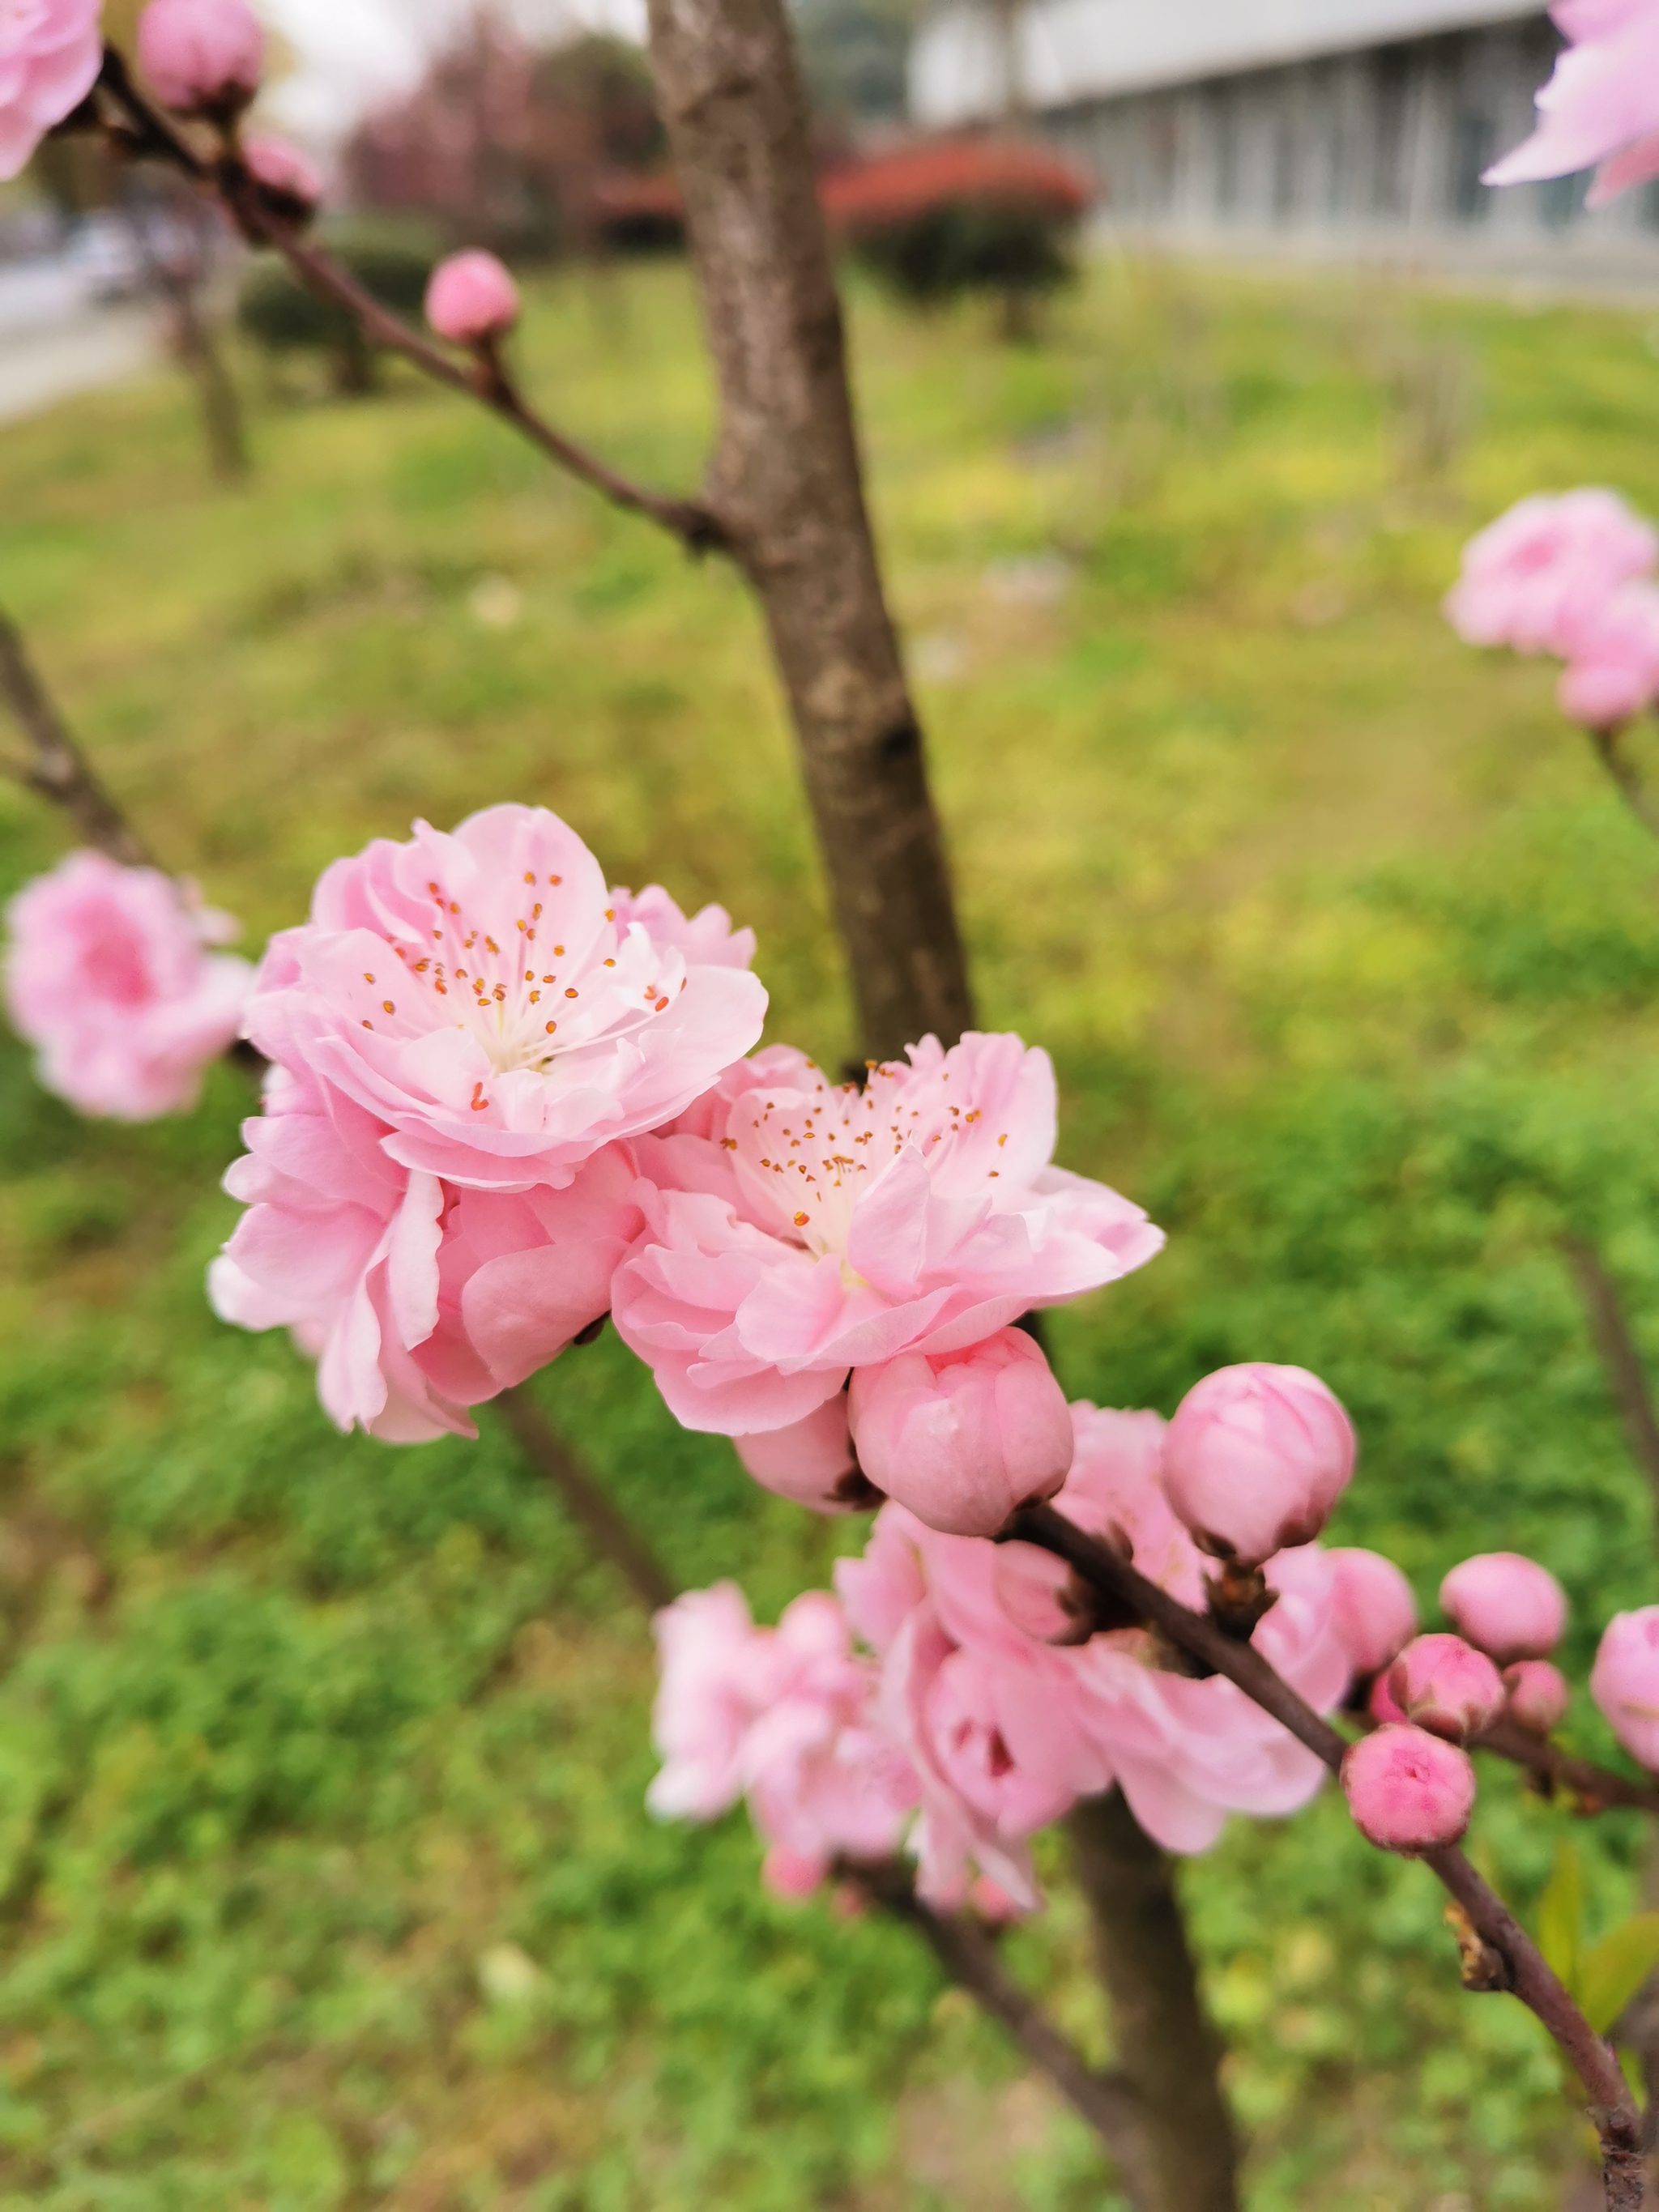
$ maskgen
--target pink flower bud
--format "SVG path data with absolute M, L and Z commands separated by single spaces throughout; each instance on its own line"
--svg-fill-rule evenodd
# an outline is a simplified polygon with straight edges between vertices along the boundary
M 997 1602 L 1008 1621 L 1037 1642 L 1062 1645 L 1085 1642 L 1095 1626 L 1095 1608 L 1090 1592 L 1066 1563 L 1030 1544 L 1014 1542 L 999 1546 L 992 1559 L 992 1583 Z
M 846 1393 L 839 1393 L 799 1421 L 782 1429 L 734 1437 L 739 1460 L 755 1481 L 777 1494 L 822 1512 L 856 1511 L 878 1501 L 858 1469 L 848 1429 Z
M 1334 1626 L 1356 1676 L 1363 1680 L 1376 1675 L 1394 1659 L 1416 1632 L 1418 1615 L 1413 1593 L 1405 1576 L 1394 1563 L 1377 1553 L 1358 1547 L 1337 1547 L 1324 1555 L 1331 1574 L 1331 1592 Z
M 1379 1723 L 1406 1724 L 1408 1717 L 1392 1693 L 1389 1685 L 1389 1672 L 1386 1670 L 1374 1678 L 1366 1703 L 1366 1709 L 1373 1718 Z
M 1282 1548 L 1306 1543 L 1318 1534 L 1352 1474 L 1356 1441 L 1343 1407 L 1321 1380 L 1298 1367 L 1252 1363 L 1219 1370 L 1196 1384 L 1179 1406 L 1166 1433 L 1164 1457 L 1165 1489 L 1170 1504 L 1203 1549 L 1247 1565 L 1257 1565 Z
M 1592 1697 L 1625 1749 L 1643 1766 L 1659 1771 L 1659 1605 L 1615 1615 L 1602 1635 L 1589 1682 Z
M 504 336 L 517 322 L 520 307 L 519 290 L 507 267 L 492 253 L 474 249 L 449 257 L 434 269 L 426 293 L 425 309 L 428 323 L 439 336 L 456 344 L 474 345 Z
M 1069 1408 L 1040 1348 L 1026 1333 L 1009 1327 L 965 1352 L 941 1355 L 905 1354 L 880 1366 L 854 1370 L 848 1398 L 852 1428 L 860 1466 L 870 1480 L 934 1528 L 951 1534 L 989 1536 L 1000 1530 L 1019 1504 L 1056 1492 L 1072 1466 L 1074 1440 Z
M 1503 1710 L 1505 1697 L 1502 1680 L 1491 1660 L 1458 1637 L 1443 1632 L 1418 1637 L 1404 1649 L 1388 1673 L 1388 1687 L 1394 1699 L 1415 1725 L 1453 1742 L 1461 1742 L 1487 1728 Z
M 1522 1660 L 1505 1668 L 1503 1678 L 1507 1692 L 1507 1712 L 1518 1724 L 1540 1735 L 1547 1735 L 1560 1723 L 1570 1701 L 1570 1687 L 1559 1668 L 1547 1660 Z
M 182 113 L 229 118 L 240 113 L 259 90 L 264 57 L 264 33 L 246 0 L 150 0 L 137 25 L 137 52 L 140 69 L 163 104 Z
M 1459 1632 L 1502 1666 L 1521 1659 L 1546 1657 L 1559 1642 L 1565 1627 L 1568 1604 L 1559 1584 L 1547 1569 L 1520 1554 L 1500 1552 L 1468 1559 L 1449 1572 L 1440 1588 L 1440 1603 Z
M 245 166 L 263 191 L 267 200 L 292 221 L 303 222 L 313 213 L 323 198 L 322 178 L 315 167 L 304 155 L 282 140 L 268 137 L 246 139 L 242 149 Z
M 1340 1778 L 1353 1820 L 1368 1839 L 1381 1848 L 1413 1856 L 1456 1844 L 1466 1831 L 1475 1796 L 1475 1771 L 1466 1752 L 1414 1726 L 1385 1725 L 1352 1745 L 1343 1759 Z

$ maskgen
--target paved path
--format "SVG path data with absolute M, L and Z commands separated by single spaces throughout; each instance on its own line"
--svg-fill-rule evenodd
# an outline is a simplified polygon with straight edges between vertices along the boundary
M 0 269 L 0 422 L 27 417 L 70 393 L 119 380 L 146 364 L 155 352 L 154 310 L 138 303 L 102 307 L 87 299 L 84 277 L 57 262 Z

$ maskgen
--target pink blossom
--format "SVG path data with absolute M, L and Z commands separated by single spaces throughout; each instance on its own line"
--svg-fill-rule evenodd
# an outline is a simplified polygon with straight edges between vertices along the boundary
M 76 851 L 15 896 L 7 913 L 6 998 L 16 1030 L 38 1050 L 41 1084 L 86 1114 L 137 1121 L 188 1109 L 199 1095 L 203 1071 L 235 1040 L 254 972 L 246 960 L 209 949 L 235 932 L 228 918 L 199 907 L 191 891 L 151 867 L 125 867 L 99 852 Z
M 228 118 L 240 112 L 258 91 L 264 64 L 264 33 L 247 0 L 150 0 L 139 20 L 136 50 L 140 69 L 163 105 L 182 112 Z
M 851 1384 L 850 1416 L 860 1468 L 877 1488 L 908 1505 L 932 1527 L 960 1534 L 994 1535 L 1022 1503 L 1049 1497 L 1060 1486 L 1073 1456 L 1073 1433 L 1066 1402 L 1039 1346 L 1025 1331 L 1002 1329 L 965 1352 L 933 1355 L 911 1352 L 880 1366 L 857 1370 Z
M 932 1038 L 911 1048 L 908 1063 L 876 1067 L 865 1087 L 831 1085 L 800 1053 L 775 1048 L 732 1073 L 684 1132 L 641 1145 L 648 1231 L 617 1277 L 614 1312 L 623 1339 L 650 1364 L 670 1408 L 687 1427 L 736 1435 L 787 1426 L 838 1393 L 850 1373 L 914 1352 L 933 1357 L 969 1349 L 1034 1307 L 1060 1304 L 1116 1279 L 1152 1257 L 1163 1241 L 1140 1210 L 1101 1185 L 1053 1168 L 1056 1097 L 1050 1061 L 1012 1036 L 969 1034 L 947 1053 Z
M 246 168 L 272 203 L 291 220 L 301 221 L 309 216 L 322 201 L 324 188 L 321 174 L 308 157 L 285 142 L 270 137 L 250 137 L 243 141 L 242 155 Z
M 465 1410 L 535 1373 L 608 1309 L 611 1276 L 641 1222 L 631 1198 L 635 1165 L 626 1146 L 598 1153 L 564 1188 L 509 1193 L 453 1187 L 388 1157 L 386 1125 L 309 1073 L 276 1067 L 268 1076 L 264 1112 L 243 1124 L 248 1154 L 228 1170 L 225 1187 L 248 1208 L 210 1274 L 210 1297 L 222 1318 L 253 1329 L 285 1326 L 319 1362 L 319 1393 L 325 1409 L 342 1428 L 360 1425 L 388 1441 L 418 1442 L 446 1432 L 476 1433 Z
M 476 250 L 454 254 L 440 263 L 431 276 L 425 297 L 426 319 L 437 335 L 454 343 L 473 345 L 504 336 L 517 322 L 521 307 L 518 289 L 509 271 L 494 253 Z
M 730 1808 L 743 1794 L 741 1753 L 744 1735 L 761 1708 L 768 1632 L 755 1627 L 746 1600 L 736 1584 L 727 1580 L 708 1589 L 686 1593 L 655 1616 L 653 1626 L 659 1649 L 659 1683 L 653 1713 L 653 1738 L 664 1763 L 650 1785 L 647 1802 L 659 1817 L 712 1820 Z
M 1518 1724 L 1539 1735 L 1547 1735 L 1559 1725 L 1568 1707 L 1571 1694 L 1565 1678 L 1552 1662 L 1543 1660 L 1522 1660 L 1504 1668 L 1503 1678 L 1507 1694 L 1506 1711 Z
M 48 132 L 70 114 L 91 92 L 101 65 L 100 0 L 12 0 L 0 14 L 0 181 L 17 176 Z
M 1659 588 L 1644 580 L 1623 586 L 1574 619 L 1570 627 L 1567 662 L 1558 684 L 1558 702 L 1566 717 L 1593 731 L 1613 730 L 1646 710 L 1659 695 Z
M 1569 654 L 1585 628 L 1619 587 L 1650 574 L 1659 564 L 1659 536 L 1612 490 L 1584 487 L 1562 495 L 1539 494 L 1524 498 L 1473 538 L 1464 550 L 1461 576 L 1444 602 L 1447 617 L 1464 641 L 1482 646 L 1506 646 L 1524 653 Z
M 1341 1782 L 1354 1821 L 1369 1840 L 1382 1848 L 1413 1856 L 1456 1844 L 1466 1831 L 1477 1790 L 1474 1765 L 1464 1751 L 1417 1727 L 1383 1725 L 1350 1747 L 1342 1762 Z
M 1338 1547 L 1325 1553 L 1332 1577 L 1336 1627 L 1357 1677 L 1364 1680 L 1379 1673 L 1416 1632 L 1418 1615 L 1412 1588 L 1398 1567 L 1381 1554 L 1360 1547 Z
M 789 1427 L 735 1439 L 740 1462 L 755 1480 L 776 1493 L 821 1512 L 862 1510 L 875 1500 L 870 1486 L 860 1473 L 850 1436 L 845 1394 L 839 1394 Z
M 1659 1605 L 1616 1614 L 1602 1634 L 1589 1682 L 1592 1697 L 1622 1746 L 1641 1765 L 1659 1771 Z
M 1356 1450 L 1352 1430 L 1338 1400 L 1317 1377 L 1297 1367 L 1249 1363 L 1224 1369 L 1202 1379 L 1183 1399 L 1171 1422 L 1164 1446 L 1164 1485 L 1170 1502 L 1204 1550 L 1255 1566 L 1283 1547 L 1306 1543 L 1319 1533 L 1352 1474 Z
M 1588 198 L 1591 207 L 1603 205 L 1626 189 L 1659 175 L 1659 11 L 1650 0 L 1557 0 L 1551 11 L 1571 46 L 1558 57 L 1551 77 L 1537 94 L 1538 123 L 1531 137 L 1486 172 L 1485 181 L 1495 186 L 1570 174 L 1596 165 L 1597 173 Z
M 757 951 L 757 939 L 752 928 L 734 929 L 726 909 L 711 902 L 689 918 L 665 888 L 653 884 L 636 894 L 625 886 L 612 887 L 610 896 L 617 928 L 623 933 L 635 922 L 645 928 L 656 945 L 678 951 L 690 964 L 749 969 Z
M 315 890 L 310 921 L 272 940 L 248 1014 L 248 1034 L 271 1060 L 308 1070 L 385 1125 L 382 1149 L 398 1165 L 461 1186 L 514 1189 L 567 1183 L 583 1161 L 611 1140 L 659 1126 L 685 1109 L 754 1042 L 764 1016 L 765 994 L 757 979 L 730 961 L 692 958 L 638 920 L 622 925 L 592 854 L 562 822 L 544 809 L 504 804 L 471 817 L 451 836 L 419 823 L 407 842 L 380 840 L 326 869 Z
M 1504 1684 L 1492 1660 L 1456 1635 L 1433 1633 L 1415 1638 L 1401 1653 L 1388 1673 L 1390 1696 L 1413 1724 L 1449 1741 L 1461 1742 L 1488 1728 L 1504 1709 Z
M 1442 1581 L 1440 1604 L 1460 1633 L 1502 1667 L 1517 1660 L 1547 1656 L 1565 1632 L 1567 1602 L 1558 1580 L 1544 1566 L 1519 1554 L 1501 1552 L 1472 1557 L 1452 1569 Z

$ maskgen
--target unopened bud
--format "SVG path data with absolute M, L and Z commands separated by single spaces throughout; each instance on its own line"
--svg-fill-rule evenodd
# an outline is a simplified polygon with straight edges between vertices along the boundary
M 880 1499 L 858 1470 L 848 1429 L 846 1393 L 842 1391 L 800 1420 L 782 1429 L 737 1437 L 733 1440 L 740 1462 L 751 1477 L 766 1489 L 817 1510 L 828 1513 L 864 1510 Z
M 1459 1637 L 1442 1632 L 1417 1637 L 1398 1656 L 1389 1671 L 1388 1684 L 1392 1697 L 1413 1724 L 1452 1742 L 1462 1742 L 1487 1728 L 1504 1709 L 1504 1683 L 1492 1661 Z
M 1340 1779 L 1352 1815 L 1363 1834 L 1378 1847 L 1407 1855 L 1419 1854 L 1456 1844 L 1465 1833 L 1475 1797 L 1476 1784 L 1473 1762 L 1464 1751 L 1415 1726 L 1385 1725 L 1352 1745 L 1343 1759 Z
M 1507 1712 L 1518 1724 L 1540 1735 L 1547 1735 L 1559 1724 L 1570 1701 L 1570 1687 L 1559 1669 L 1548 1661 L 1537 1659 L 1516 1662 L 1504 1670 L 1503 1678 L 1507 1693 Z
M 241 113 L 259 90 L 264 60 L 264 33 L 246 0 L 150 0 L 137 24 L 137 52 L 140 70 L 163 105 L 179 112 L 228 123 Z
M 1643 1766 L 1659 1772 L 1659 1605 L 1616 1615 L 1603 1633 L 1589 1680 L 1591 1695 L 1624 1748 Z
M 1336 1631 L 1357 1679 L 1368 1680 L 1387 1667 L 1415 1633 L 1418 1618 L 1414 1596 L 1406 1577 L 1392 1561 L 1373 1551 L 1358 1547 L 1337 1547 L 1324 1554 L 1331 1574 L 1333 1616 Z
M 1567 1600 L 1553 1574 L 1535 1561 L 1514 1553 L 1500 1552 L 1468 1558 L 1449 1571 L 1441 1584 L 1440 1603 L 1459 1632 L 1503 1667 L 1520 1659 L 1547 1657 L 1560 1640 L 1567 1620 Z
M 1252 1363 L 1217 1370 L 1194 1387 L 1178 1407 L 1164 1438 L 1165 1489 L 1170 1504 L 1204 1550 L 1247 1566 L 1259 1565 L 1280 1549 L 1306 1543 L 1318 1534 L 1352 1475 L 1356 1449 L 1352 1431 L 1340 1403 L 1318 1377 L 1298 1367 Z
M 483 250 L 471 250 L 447 258 L 434 269 L 426 291 L 425 311 L 428 322 L 437 335 L 454 343 L 474 346 L 504 337 L 517 323 L 520 309 L 520 292 L 510 273 L 496 256 Z

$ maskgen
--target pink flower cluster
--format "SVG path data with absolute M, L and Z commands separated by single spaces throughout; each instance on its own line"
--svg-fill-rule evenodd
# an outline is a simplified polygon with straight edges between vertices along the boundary
M 4 990 L 17 1033 L 38 1049 L 38 1073 L 44 1086 L 88 1115 L 139 1121 L 186 1109 L 199 1094 L 203 1071 L 235 1040 L 254 971 L 246 961 L 213 949 L 237 933 L 229 917 L 201 907 L 191 891 L 153 868 L 125 866 L 96 851 L 82 849 L 20 891 L 9 908 Z
M 1174 1673 L 1144 1631 L 1095 1627 L 1091 1606 L 1057 1560 L 1030 1546 L 940 1533 L 896 1503 L 879 1514 L 865 1554 L 836 1568 L 837 1596 L 799 1600 L 769 1644 L 730 1585 L 681 1601 L 659 1619 L 663 1678 L 655 1730 L 665 1763 L 650 1796 L 657 1812 L 709 1819 L 744 1796 L 769 1847 L 769 1879 L 793 1893 L 822 1879 L 837 1856 L 882 1856 L 908 1834 L 922 1897 L 947 1910 L 974 1894 L 976 1875 L 1020 1910 L 1037 1903 L 1027 1843 L 1080 1797 L 1121 1786 L 1143 1826 L 1168 1849 L 1194 1852 L 1212 1843 L 1231 1812 L 1286 1814 L 1314 1794 L 1323 1771 L 1316 1759 L 1228 1681 Z M 1158 1414 L 1071 1407 L 1075 1452 L 1056 1506 L 1079 1525 L 1131 1551 L 1137 1566 L 1188 1602 L 1203 1603 L 1204 1557 L 1172 1510 L 1164 1486 L 1168 1429 Z M 1277 1600 L 1255 1635 L 1258 1647 L 1312 1705 L 1328 1711 L 1348 1691 L 1370 1608 L 1344 1607 L 1332 1556 L 1307 1547 L 1282 1553 L 1267 1565 Z M 810 1604 L 817 1672 L 792 1663 L 803 1639 L 798 1608 Z
M 379 841 L 324 872 L 307 923 L 272 939 L 249 1004 L 246 1033 L 272 1063 L 264 1111 L 244 1126 L 248 1155 L 232 1167 L 226 1186 L 248 1209 L 211 1273 L 211 1295 L 222 1316 L 251 1328 L 288 1327 L 319 1362 L 319 1392 L 333 1419 L 400 1442 L 471 1430 L 466 1410 L 537 1370 L 609 1309 L 613 1273 L 641 1226 L 632 1139 L 680 1114 L 757 1039 L 766 994 L 748 968 L 754 941 L 714 908 L 689 921 L 663 890 L 611 890 L 582 841 L 548 811 L 506 805 L 472 816 L 451 836 L 419 823 L 407 842 Z
M 9 0 L 0 14 L 0 182 L 16 177 L 47 133 L 68 117 L 90 93 L 99 74 L 102 56 L 101 0 Z
M 1659 692 L 1659 535 L 1611 491 L 1587 487 L 1559 495 L 1536 495 L 1522 500 L 1475 537 L 1464 550 L 1461 576 L 1444 603 L 1449 621 L 1466 642 L 1551 655 L 1565 663 L 1557 696 L 1565 715 L 1591 730 L 1612 731 L 1653 704 Z
M 1598 170 L 1588 198 L 1591 207 L 1603 205 L 1623 191 L 1659 175 L 1659 8 L 1655 0 L 1556 0 L 1549 11 L 1569 44 L 1536 99 L 1539 121 L 1533 135 L 1486 172 L 1486 183 L 1499 185 L 1571 174 L 1594 166 Z

